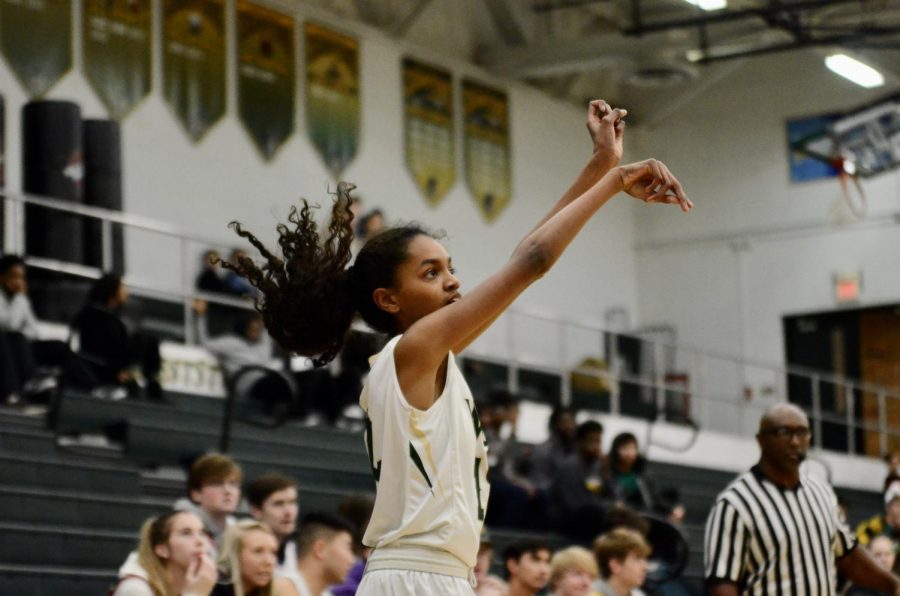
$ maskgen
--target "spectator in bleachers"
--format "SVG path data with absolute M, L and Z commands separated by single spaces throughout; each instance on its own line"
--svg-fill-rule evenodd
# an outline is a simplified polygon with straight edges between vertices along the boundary
M 37 320 L 33 312 L 27 293 L 25 263 L 20 257 L 13 255 L 0 256 L 0 403 L 17 403 L 25 385 L 35 374 L 36 369 L 30 341 L 37 338 Z
M 550 500 L 552 517 L 562 532 L 582 542 L 588 542 L 600 533 L 604 528 L 604 518 L 614 494 L 613 484 L 607 473 L 601 447 L 603 427 L 598 421 L 588 420 L 579 425 L 576 432 L 576 451 L 560 468 L 555 482 L 551 488 Z
M 884 512 L 876 515 L 860 523 L 855 530 L 857 540 L 864 546 L 868 545 L 872 539 L 878 536 L 887 536 L 896 541 L 900 541 L 900 477 L 892 475 L 885 480 L 883 493 L 884 499 Z
M 288 593 L 291 588 L 285 578 L 274 576 L 277 560 L 278 541 L 273 531 L 266 525 L 255 520 L 242 520 L 229 527 L 224 534 L 218 564 L 221 575 L 219 581 L 212 593 L 213 596 L 280 596 Z
M 292 538 L 297 526 L 299 507 L 297 486 L 295 481 L 280 474 L 270 473 L 259 477 L 248 483 L 245 488 L 245 493 L 251 515 L 254 519 L 267 525 L 274 533 L 279 543 L 277 555 L 277 570 L 284 573 L 296 573 L 296 543 Z
M 681 523 L 685 514 L 685 509 L 678 501 L 678 494 L 671 490 L 664 494 L 658 493 L 650 480 L 645 474 L 646 460 L 640 453 L 636 436 L 629 432 L 623 432 L 614 438 L 609 455 L 609 471 L 614 484 L 614 489 L 617 499 L 636 509 L 655 513 L 665 516 L 671 523 Z
M 248 311 L 236 321 L 233 332 L 215 337 L 209 336 L 206 320 L 208 305 L 206 301 L 194 300 L 194 309 L 197 316 L 198 341 L 217 357 L 226 374 L 233 375 L 246 366 L 268 366 L 272 360 L 272 342 L 265 330 L 261 316 L 256 311 Z
M 220 258 L 220 254 L 215 250 L 208 250 L 203 255 L 201 262 L 201 270 L 196 279 L 195 285 L 197 290 L 216 293 L 230 293 L 226 283 L 227 271 L 218 265 Z
M 293 377 L 282 370 L 280 361 L 273 359 L 273 344 L 260 314 L 255 311 L 244 311 L 234 318 L 233 332 L 209 337 L 206 318 L 207 304 L 204 300 L 194 300 L 199 342 L 216 357 L 232 388 L 236 393 L 261 406 L 269 413 L 279 412 L 286 414 L 294 411 L 298 393 L 296 382 Z
M 337 515 L 322 513 L 311 513 L 304 516 L 296 536 L 297 546 L 297 574 L 283 576 L 291 582 L 290 588 L 285 591 L 285 596 L 321 596 L 329 586 L 344 582 L 355 561 L 353 550 L 353 536 L 356 530 L 348 521 Z
M 374 497 L 369 494 L 354 494 L 344 499 L 338 507 L 338 513 L 345 519 L 350 522 L 355 529 L 353 544 L 353 550 L 356 560 L 344 581 L 340 584 L 333 586 L 330 590 L 332 596 L 354 596 L 361 581 L 371 549 L 365 546 L 362 541 L 374 508 Z
M 592 596 L 592 585 L 599 577 L 597 562 L 591 552 L 582 547 L 572 546 L 556 552 L 551 560 L 550 584 L 553 590 L 553 596 Z
M 362 205 L 358 202 L 351 203 L 351 204 L 351 210 L 356 209 L 353 221 L 354 238 L 351 250 L 352 254 L 356 256 L 369 239 L 371 239 L 385 228 L 385 220 L 383 210 L 375 208 L 362 215 L 358 215 Z
M 180 499 L 174 504 L 175 511 L 188 511 L 194 513 L 202 520 L 204 529 L 209 537 L 209 548 L 211 553 L 217 553 L 224 531 L 236 521 L 233 515 L 239 505 L 241 494 L 241 469 L 230 457 L 219 454 L 206 454 L 197 459 L 190 468 L 187 487 L 189 497 Z
M 530 452 L 524 451 L 515 434 L 518 418 L 518 398 L 505 389 L 497 389 L 490 392 L 487 398 L 488 416 L 484 419 L 489 423 L 484 430 L 488 444 L 489 478 L 491 485 L 490 501 L 487 511 L 486 523 L 493 526 L 512 527 L 538 530 L 547 528 L 548 492 L 535 487 L 527 477 Z
M 640 594 L 638 590 L 644 583 L 648 569 L 648 559 L 651 549 L 642 535 L 633 529 L 617 528 L 597 538 L 594 544 L 594 553 L 601 576 L 594 584 L 594 589 L 602 596 L 624 596 Z
M 229 269 L 225 276 L 225 281 L 224 285 L 226 293 L 239 297 L 251 299 L 255 298 L 258 292 L 248 280 Z M 236 248 L 232 251 L 229 261 L 232 263 L 238 263 L 244 260 L 249 260 L 249 257 L 244 249 Z
M 508 596 L 533 596 L 539 593 L 547 586 L 550 576 L 550 563 L 552 552 L 549 546 L 543 542 L 532 540 L 525 540 L 508 545 L 504 552 L 505 567 L 508 577 Z
M 193 513 L 173 511 L 148 520 L 143 524 L 138 551 L 131 553 L 118 572 L 119 581 L 111 592 L 112 596 L 168 596 L 174 594 L 205 596 L 211 594 L 216 581 L 216 566 L 206 553 L 207 542 L 201 520 Z
M 494 556 L 494 549 L 487 526 L 482 527 L 478 553 L 476 559 L 476 563 L 473 572 L 476 584 L 475 591 L 476 596 L 506 596 L 508 592 L 508 587 L 505 581 L 490 572 Z
M 893 572 L 896 571 L 896 554 L 897 544 L 890 538 L 886 536 L 880 536 L 873 539 L 869 544 L 869 550 L 874 559 L 885 569 Z
M 86 305 L 75 318 L 72 329 L 78 334 L 79 356 L 88 363 L 93 379 L 88 383 L 94 386 L 101 385 L 122 385 L 133 391 L 138 387 L 133 367 L 139 365 L 146 383 L 146 396 L 153 399 L 160 399 L 162 394 L 158 378 L 161 368 L 161 360 L 158 340 L 148 334 L 130 331 L 120 315 L 128 297 L 127 288 L 118 274 L 105 274 L 95 282 L 89 292 Z
M 576 437 L 577 427 L 574 410 L 565 406 L 558 406 L 552 412 L 548 423 L 550 436 L 545 442 L 537 446 L 532 452 L 529 477 L 532 483 L 537 487 L 547 490 L 551 487 L 559 470 L 574 453 L 576 448 Z

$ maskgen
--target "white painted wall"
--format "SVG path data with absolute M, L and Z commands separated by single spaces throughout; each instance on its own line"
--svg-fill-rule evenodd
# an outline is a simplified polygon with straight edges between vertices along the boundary
M 892 172 L 863 182 L 869 203 L 869 219 L 856 223 L 842 200 L 836 179 L 800 184 L 789 183 L 785 124 L 789 118 L 850 109 L 889 93 L 885 89 L 868 91 L 839 79 L 825 69 L 821 55 L 811 51 L 751 59 L 654 129 L 640 130 L 637 135 L 642 151 L 666 161 L 680 178 L 697 206 L 688 217 L 664 208 L 636 212 L 639 319 L 644 325 L 668 321 L 676 326 L 680 343 L 774 363 L 785 361 L 781 320 L 784 315 L 834 309 L 832 274 L 844 271 L 863 272 L 862 306 L 900 302 L 900 229 L 895 222 L 873 227 L 866 223 L 900 211 L 900 173 Z M 815 230 L 762 236 L 757 231 L 810 226 Z

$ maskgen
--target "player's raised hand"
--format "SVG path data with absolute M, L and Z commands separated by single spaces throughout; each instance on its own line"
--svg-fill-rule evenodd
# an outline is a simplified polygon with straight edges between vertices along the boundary
M 648 203 L 678 204 L 685 213 L 693 207 L 693 203 L 685 194 L 681 184 L 663 163 L 655 159 L 649 159 L 637 163 L 620 166 L 618 170 L 623 189 L 628 194 L 638 199 Z
M 588 108 L 587 125 L 594 147 L 594 154 L 604 156 L 609 162 L 610 167 L 617 165 L 622 156 L 623 148 L 623 137 L 627 110 L 612 108 L 606 101 L 598 99 L 590 102 Z

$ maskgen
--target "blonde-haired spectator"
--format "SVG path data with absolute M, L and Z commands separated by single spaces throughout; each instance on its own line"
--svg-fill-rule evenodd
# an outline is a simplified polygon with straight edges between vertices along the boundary
M 651 548 L 642 535 L 635 530 L 624 528 L 617 528 L 598 537 L 594 544 L 594 553 L 599 569 L 601 577 L 594 585 L 595 590 L 603 596 L 622 596 L 639 594 L 638 588 L 644 583 L 648 568 L 648 557 L 651 552 Z
M 247 519 L 237 522 L 228 528 L 224 535 L 218 561 L 218 565 L 225 579 L 216 586 L 213 596 L 277 596 L 285 593 L 287 580 L 273 577 L 277 561 L 278 540 L 274 532 L 266 525 L 261 522 Z
M 596 593 L 592 591 L 592 583 L 598 579 L 599 573 L 597 564 L 591 552 L 584 548 L 577 546 L 573 546 L 554 553 L 551 562 L 551 571 L 550 584 L 553 590 L 553 596 L 589 596 Z
M 194 513 L 173 511 L 144 522 L 137 552 L 131 553 L 119 571 L 119 581 L 111 592 L 113 596 L 169 596 L 173 594 L 189 594 L 193 596 L 208 596 L 216 583 L 216 567 L 206 554 L 206 539 L 201 521 Z

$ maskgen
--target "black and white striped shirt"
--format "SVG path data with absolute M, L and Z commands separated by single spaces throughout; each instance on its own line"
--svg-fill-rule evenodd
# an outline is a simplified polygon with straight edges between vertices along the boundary
M 718 498 L 706 524 L 705 549 L 705 575 L 707 580 L 718 579 L 736 583 L 743 594 L 785 596 L 835 595 L 837 582 L 835 561 L 857 546 L 855 538 L 838 516 L 836 496 L 830 486 L 805 475 L 795 489 L 783 489 L 763 477 L 758 465 L 732 482 Z

